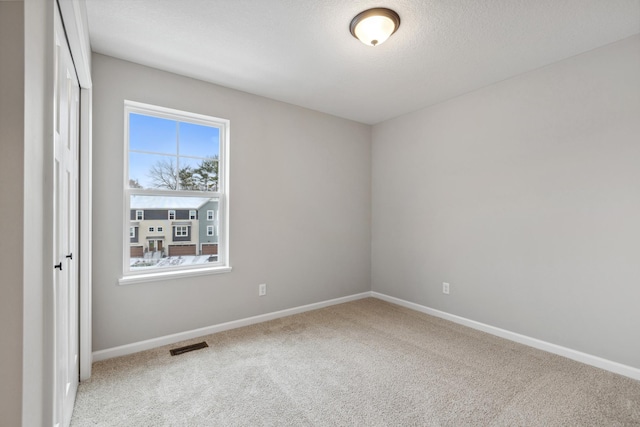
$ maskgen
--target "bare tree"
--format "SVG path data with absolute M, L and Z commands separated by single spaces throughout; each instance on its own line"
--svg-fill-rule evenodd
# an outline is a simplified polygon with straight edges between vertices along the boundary
M 176 165 L 173 159 L 160 159 L 149 169 L 148 175 L 151 179 L 154 187 L 174 190 L 178 190 L 178 177 Z
M 143 188 L 143 186 L 139 183 L 138 179 L 129 179 L 129 188 Z

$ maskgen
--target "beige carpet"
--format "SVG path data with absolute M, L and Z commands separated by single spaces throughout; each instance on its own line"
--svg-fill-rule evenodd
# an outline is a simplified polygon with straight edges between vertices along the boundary
M 640 425 L 640 382 L 534 349 L 375 299 L 365 299 L 322 309 L 94 364 L 92 380 L 81 384 L 72 421 L 72 426 L 623 426 Z M 169 349 L 204 340 L 211 347 L 177 356 L 169 356 Z

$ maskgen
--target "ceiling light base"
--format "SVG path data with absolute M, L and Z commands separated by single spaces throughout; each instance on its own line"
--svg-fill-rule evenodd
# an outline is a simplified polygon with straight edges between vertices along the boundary
M 400 25 L 400 17 L 395 11 L 385 8 L 372 8 L 364 11 L 355 16 L 350 24 L 350 31 L 352 35 L 363 43 L 370 46 L 377 46 L 387 40 L 392 34 L 396 32 Z

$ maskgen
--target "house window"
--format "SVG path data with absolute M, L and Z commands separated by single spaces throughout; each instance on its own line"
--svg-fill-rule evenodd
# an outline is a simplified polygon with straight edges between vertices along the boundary
M 214 211 L 212 210 L 207 210 L 207 220 L 209 221 L 213 221 L 214 219 Z
M 140 227 L 145 226 L 144 221 L 171 221 L 165 225 L 174 231 L 173 242 L 189 241 L 199 247 L 201 238 L 210 232 L 205 223 L 184 223 L 198 218 L 198 212 L 207 211 L 207 218 L 216 219 L 222 235 L 218 237 L 218 257 L 181 256 L 179 262 L 161 257 L 130 262 L 131 244 L 128 240 L 124 243 L 124 277 L 120 283 L 136 282 L 136 275 L 145 274 L 160 274 L 171 271 L 170 277 L 175 277 L 176 269 L 187 274 L 194 269 L 210 269 L 213 273 L 229 271 L 228 258 L 228 224 L 227 211 L 229 124 L 228 120 L 129 101 L 125 101 L 125 168 L 127 172 L 124 181 L 126 212 L 135 211 L 135 215 L 127 213 L 126 222 L 128 228 L 132 220 L 141 221 Z M 164 227 L 147 225 L 147 230 L 162 232 Z M 170 240 L 167 244 L 169 254 L 172 248 Z
M 212 226 L 207 226 L 207 236 L 213 236 L 214 234 L 214 227 Z
M 130 227 L 129 230 L 129 234 L 130 238 L 135 238 L 136 236 L 135 227 Z
M 155 231 L 154 227 L 148 227 L 148 232 L 153 232 Z

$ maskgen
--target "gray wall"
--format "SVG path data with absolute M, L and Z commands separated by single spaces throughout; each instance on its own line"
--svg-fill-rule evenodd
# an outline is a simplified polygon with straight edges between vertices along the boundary
M 94 55 L 92 64 L 94 88 L 93 121 L 93 213 L 93 346 L 95 351 L 274 311 L 358 293 L 370 290 L 370 189 L 371 127 L 282 103 L 100 55 Z M 126 99 L 225 118 L 231 121 L 230 259 L 233 269 L 232 273 L 121 286 L 116 283 L 122 272 L 123 208 L 123 103 Z M 259 283 L 268 283 L 268 296 L 257 297 Z
M 0 283 L 0 341 L 4 349 L 0 358 L 0 424 L 17 426 L 21 424 L 22 386 L 23 270 L 23 188 L 22 184 L 24 156 L 24 4 L 20 2 L 0 2 L 0 210 L 0 233 L 2 244 L 0 260 L 0 269 L 2 276 Z
M 372 290 L 639 368 L 640 364 L 640 35 L 485 88 L 435 106 L 376 125 L 373 129 Z M 451 283 L 450 296 L 440 292 L 444 281 Z
M 53 133 L 54 65 L 54 11 L 57 3 L 48 0 L 31 0 L 24 3 L 25 12 L 24 131 L 24 234 L 23 293 L 24 302 L 23 355 L 22 426 L 52 425 L 53 417 L 54 353 L 53 330 L 54 307 L 52 262 L 53 236 L 51 213 L 53 202 L 52 188 L 53 164 L 53 150 L 52 137 Z

